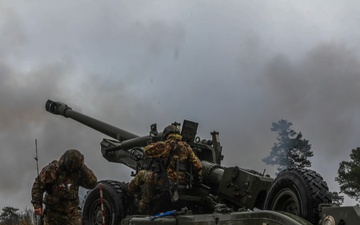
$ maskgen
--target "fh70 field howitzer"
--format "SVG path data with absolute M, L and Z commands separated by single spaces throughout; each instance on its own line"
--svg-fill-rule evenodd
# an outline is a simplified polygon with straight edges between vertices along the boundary
M 284 216 L 269 210 L 279 210 L 288 212 L 304 218 L 313 223 L 318 222 L 320 218 L 319 205 L 324 202 L 328 202 L 329 198 L 327 184 L 323 181 L 321 176 L 314 171 L 302 169 L 289 169 L 281 172 L 275 180 L 257 171 L 236 167 L 225 167 L 220 164 L 223 158 L 218 132 L 211 132 L 212 140 L 201 140 L 196 136 L 198 124 L 191 121 L 184 120 L 181 131 L 184 141 L 189 143 L 200 160 L 203 166 L 202 184 L 186 186 L 179 196 L 179 204 L 172 202 L 172 208 L 161 208 L 165 206 L 169 207 L 169 204 L 159 204 L 163 202 L 163 198 L 158 199 L 157 204 L 152 206 L 152 214 L 181 209 L 181 207 L 187 207 L 190 211 L 201 214 L 218 211 L 254 210 L 252 209 L 265 210 L 261 213 L 271 217 L 270 221 Z M 48 100 L 45 107 L 48 112 L 70 118 L 102 133 L 113 139 L 104 138 L 101 143 L 101 152 L 104 158 L 110 162 L 121 163 L 136 171 L 134 175 L 141 169 L 146 168 L 151 164 L 143 152 L 143 147 L 161 137 L 161 133 L 156 132 L 156 124 L 151 125 L 149 135 L 139 136 L 75 111 L 64 103 Z M 127 184 L 123 182 L 108 180 L 101 181 L 103 186 L 105 203 L 106 223 L 116 225 L 123 221 L 123 224 L 133 224 L 130 219 L 123 219 L 138 213 L 135 200 L 127 195 Z M 102 224 L 99 219 L 100 211 L 99 191 L 97 188 L 88 192 L 85 201 L 82 214 L 85 224 Z M 219 209 L 218 205 L 225 205 L 227 210 Z M 294 225 L 311 223 L 295 223 L 288 223 Z M 291 220 L 298 221 L 294 215 Z M 260 221 L 269 221 L 265 219 Z
M 204 140 L 200 141 L 199 138 L 195 138 L 197 126 L 197 122 L 185 121 L 183 126 L 182 135 L 186 140 L 188 140 L 202 162 L 204 174 L 203 180 L 205 185 L 211 190 L 217 192 L 229 201 L 241 207 L 247 207 L 252 208 L 256 207 L 261 208 L 261 205 L 255 205 L 256 199 L 253 195 L 250 197 L 247 192 L 251 191 L 252 195 L 256 192 L 256 197 L 262 191 L 264 195 L 266 191 L 270 186 L 273 179 L 268 177 L 258 176 L 254 176 L 249 171 L 243 170 L 237 167 L 225 168 L 221 167 L 220 163 L 223 157 L 221 154 L 221 148 L 217 131 L 212 133 L 213 138 L 212 141 Z M 101 143 L 101 151 L 104 157 L 109 161 L 124 164 L 135 170 L 137 165 L 147 163 L 137 161 L 137 157 L 132 157 L 132 153 L 142 154 L 138 147 L 145 147 L 153 137 L 152 135 L 143 136 L 141 137 L 80 113 L 73 110 L 64 103 L 48 100 L 46 104 L 46 110 L 51 113 L 63 116 L 77 121 L 115 139 L 104 139 Z M 224 174 L 228 177 L 228 182 L 224 181 Z M 246 181 L 236 184 L 238 179 Z M 254 184 L 258 187 L 258 191 L 254 188 Z M 161 136 L 161 132 L 157 135 Z M 266 197 L 260 196 L 262 198 Z

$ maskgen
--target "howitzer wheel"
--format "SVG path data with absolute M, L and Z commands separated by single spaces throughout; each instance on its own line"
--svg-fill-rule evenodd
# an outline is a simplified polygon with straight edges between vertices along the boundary
M 275 180 L 274 180 L 266 198 L 264 208 L 270 210 L 279 211 L 283 211 L 291 213 L 304 218 L 313 224 L 317 224 L 320 218 L 318 204 L 331 202 L 330 193 L 327 184 L 319 174 L 312 170 L 291 168 L 293 169 L 287 169 L 279 173 Z
M 125 216 L 126 212 L 126 208 L 125 195 L 123 188 L 125 183 L 121 182 L 108 180 L 98 182 L 102 184 L 103 200 L 105 223 L 108 225 L 118 225 Z M 85 201 L 83 206 L 82 215 L 84 224 L 89 225 L 102 225 L 102 211 L 99 185 L 94 189 L 89 191 L 85 197 Z

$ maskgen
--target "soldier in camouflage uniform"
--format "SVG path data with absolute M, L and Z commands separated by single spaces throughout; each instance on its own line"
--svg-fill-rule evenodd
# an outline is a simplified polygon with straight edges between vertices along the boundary
M 97 179 L 93 172 L 84 164 L 84 156 L 77 150 L 72 149 L 67 151 L 60 157 L 59 162 L 55 160 L 41 170 L 39 177 L 36 178 L 32 188 L 32 202 L 35 214 L 39 215 L 43 215 L 44 211 L 42 207 L 42 203 L 46 204 L 45 223 L 51 225 L 63 224 L 72 225 L 81 225 L 82 223 L 80 215 L 78 211 L 79 200 L 78 191 L 80 186 L 89 189 L 95 188 L 97 184 Z M 46 192 L 44 202 L 43 199 L 43 193 Z
M 198 182 L 200 179 L 202 171 L 202 164 L 193 151 L 189 144 L 183 141 L 178 128 L 174 125 L 170 125 L 165 128 L 162 134 L 162 141 L 157 142 L 147 145 L 144 149 L 145 155 L 149 158 L 159 158 L 165 167 L 167 177 L 170 183 L 174 183 L 178 181 L 180 185 L 185 183 L 185 171 L 180 169 L 177 177 L 177 161 L 179 161 L 179 165 L 189 163 L 192 165 L 192 170 L 194 181 Z M 145 211 L 155 194 L 156 186 L 164 185 L 164 181 L 156 171 L 146 170 L 141 170 L 128 185 L 129 193 L 134 194 L 138 193 L 144 184 L 143 192 L 139 204 L 139 210 L 143 212 Z

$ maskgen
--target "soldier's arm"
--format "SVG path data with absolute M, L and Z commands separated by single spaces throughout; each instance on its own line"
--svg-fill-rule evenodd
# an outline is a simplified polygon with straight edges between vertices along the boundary
M 32 187 L 31 193 L 32 197 L 31 203 L 33 204 L 34 209 L 42 208 L 43 197 L 44 191 L 45 193 L 47 183 L 51 183 L 52 177 L 48 175 L 50 174 L 48 172 L 49 166 L 45 166 L 47 167 L 43 168 L 38 177 L 36 177 Z
M 190 162 L 193 166 L 193 175 L 195 180 L 198 181 L 199 181 L 200 178 L 202 173 L 202 165 L 199 159 L 195 154 L 190 146 L 188 147 L 189 155 L 189 160 Z
M 31 202 L 33 205 L 34 209 L 41 208 L 42 208 L 42 203 L 44 190 L 41 187 L 41 182 L 38 181 L 38 177 L 37 179 L 36 177 L 32 187 L 31 194 L 32 198 Z
M 86 165 L 83 165 L 83 166 L 80 172 L 80 186 L 81 186 L 88 189 L 92 189 L 96 187 L 97 183 L 97 178 L 93 172 L 93 171 L 89 169 Z

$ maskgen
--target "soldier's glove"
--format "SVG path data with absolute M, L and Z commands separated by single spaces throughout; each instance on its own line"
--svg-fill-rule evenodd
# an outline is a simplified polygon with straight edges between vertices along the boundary
M 36 208 L 35 210 L 34 208 L 34 213 L 37 215 L 42 216 L 44 213 L 44 209 L 42 208 Z

